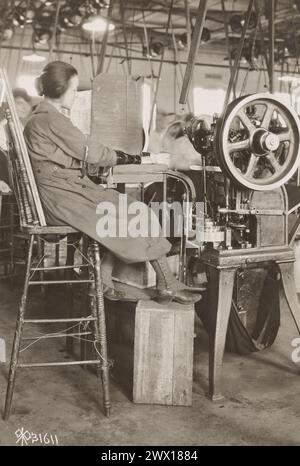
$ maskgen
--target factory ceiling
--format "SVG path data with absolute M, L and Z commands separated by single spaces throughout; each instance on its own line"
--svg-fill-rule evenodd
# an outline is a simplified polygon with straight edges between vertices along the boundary
M 83 24 L 96 14 L 104 18 L 109 17 L 115 29 L 108 34 L 107 44 L 112 46 L 117 43 L 130 54 L 135 53 L 146 59 L 160 59 L 165 49 L 178 53 L 187 52 L 198 12 L 199 0 L 111 0 L 110 5 L 108 0 L 0 0 L 0 47 L 22 46 L 22 37 L 29 37 L 34 50 L 49 50 L 55 46 L 63 50 L 70 42 L 87 44 L 93 41 L 101 46 L 105 33 L 97 31 L 89 32 L 82 29 Z M 245 15 L 249 2 L 248 0 L 208 0 L 208 8 L 200 47 L 201 52 L 219 55 L 223 61 L 234 59 L 241 35 Z M 275 63 L 286 61 L 298 61 L 300 14 L 300 2 L 293 0 L 275 0 Z M 264 54 L 264 49 L 268 47 L 268 22 L 269 0 L 264 1 L 256 0 L 246 35 L 243 56 L 248 62 Z M 19 39 L 20 44 L 13 40 L 14 36 Z

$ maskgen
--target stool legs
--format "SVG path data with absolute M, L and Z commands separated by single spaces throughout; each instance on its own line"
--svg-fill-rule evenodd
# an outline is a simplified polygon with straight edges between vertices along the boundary
M 85 287 L 85 292 L 82 293 L 82 298 L 81 307 L 88 310 L 92 309 L 92 299 L 89 292 L 94 287 L 94 283 L 90 283 L 89 286 Z M 83 254 L 82 261 L 83 265 L 86 265 L 88 262 L 88 258 L 87 260 L 89 254 L 88 249 L 88 245 L 89 241 L 87 237 L 83 235 L 82 248 L 82 256 Z M 87 353 L 87 340 L 81 340 L 80 345 L 80 350 L 81 360 L 85 360 Z M 83 268 L 82 274 L 85 279 L 91 278 L 89 272 L 87 268 Z M 86 369 L 87 365 L 81 365 L 81 369 Z M 86 313 L 82 315 L 87 315 Z
M 106 416 L 109 417 L 111 404 L 110 403 L 109 374 L 109 368 L 107 350 L 107 344 L 106 327 L 104 307 L 104 300 L 102 288 L 99 245 L 96 241 L 92 241 L 91 245 L 94 263 L 95 294 L 95 306 L 92 306 L 93 317 L 96 317 L 95 326 L 95 339 L 97 347 L 97 351 L 101 354 L 96 355 L 99 357 L 102 379 L 103 399 L 104 411 Z
M 109 365 L 107 357 L 107 344 L 105 320 L 104 303 L 101 278 L 99 244 L 96 242 L 92 242 L 91 247 L 93 262 L 93 280 L 95 288 L 94 297 L 94 302 L 92 308 L 92 316 L 89 321 L 93 321 L 94 329 L 94 341 L 97 357 L 90 361 L 83 360 L 83 363 L 90 363 L 95 364 L 99 368 L 102 378 L 104 414 L 108 417 L 110 413 L 109 369 Z M 10 414 L 19 357 L 23 327 L 26 322 L 32 322 L 25 319 L 25 314 L 27 302 L 28 290 L 30 284 L 32 263 L 33 248 L 35 235 L 30 235 L 25 279 L 23 291 L 20 303 L 12 351 L 8 380 L 4 412 L 3 416 L 4 420 L 8 419 Z M 22 364 L 22 367 L 31 367 L 39 365 L 45 367 L 51 365 L 68 365 L 79 363 L 72 361 L 68 363 L 63 362 L 32 364 Z M 41 320 L 35 319 L 35 323 L 46 321 L 51 322 L 53 320 L 42 319 Z M 60 319 L 53 319 L 54 322 L 65 322 L 70 320 Z M 83 318 L 78 317 L 72 320 L 81 322 Z
M 43 267 L 45 266 L 45 246 L 43 241 L 41 237 L 39 236 L 37 236 L 37 247 L 38 259 L 40 262 L 40 266 Z M 45 275 L 43 270 L 39 271 L 39 274 L 41 282 L 45 281 L 44 280 Z M 45 299 L 46 291 L 45 285 L 42 284 L 41 287 L 42 294 L 44 299 Z
M 69 313 L 70 318 L 74 317 L 74 303 L 73 286 L 69 283 L 67 286 L 67 297 Z M 67 249 L 66 266 L 74 265 L 75 259 L 75 249 L 73 245 L 74 244 L 69 241 L 69 237 L 67 237 Z M 71 337 L 66 337 L 66 349 L 69 354 L 73 354 L 74 350 L 74 339 Z M 74 273 L 73 269 L 67 269 L 65 272 L 65 278 L 66 280 L 74 278 Z M 55 248 L 55 266 L 59 266 L 59 244 L 57 244 Z M 72 329 L 67 331 L 67 333 L 72 333 Z
M 74 266 L 75 262 L 75 258 L 76 246 L 80 239 L 80 238 L 77 234 L 74 239 L 74 235 L 67 235 L 67 244 L 66 267 Z M 68 309 L 69 307 L 69 316 L 70 318 L 74 317 L 74 293 L 73 284 L 68 283 L 67 288 L 67 296 L 69 304 Z M 72 354 L 74 351 L 74 339 L 71 337 L 66 337 L 66 348 L 68 353 Z M 74 280 L 75 276 L 74 268 L 68 268 L 65 272 L 65 279 Z M 59 249 L 55 251 L 55 256 L 56 266 L 59 266 Z M 72 328 L 69 332 L 68 330 L 67 333 L 72 333 Z
M 74 297 L 72 284 L 68 283 L 66 287 L 66 301 L 68 304 L 68 317 L 73 319 L 74 315 Z M 70 336 L 66 336 L 66 350 L 68 354 L 73 354 L 74 352 L 74 339 Z M 67 330 L 67 335 L 72 333 L 73 329 Z
M 18 362 L 20 347 L 22 331 L 23 327 L 26 308 L 31 265 L 32 255 L 33 251 L 34 235 L 31 235 L 30 238 L 27 261 L 26 272 L 24 286 L 20 304 L 15 333 L 12 352 L 9 373 L 5 404 L 4 415 L 4 420 L 8 419 L 10 413 L 13 394 L 15 384 L 16 372 Z

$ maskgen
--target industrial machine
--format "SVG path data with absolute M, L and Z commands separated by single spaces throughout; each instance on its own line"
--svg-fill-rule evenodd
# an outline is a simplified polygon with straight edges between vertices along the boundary
M 202 164 L 190 168 L 199 171 L 192 174 L 170 171 L 167 166 L 156 164 L 129 165 L 110 168 L 108 173 L 100 174 L 100 181 L 123 192 L 124 186 L 137 183 L 140 189 L 141 199 L 150 204 L 154 194 L 158 194 L 156 201 L 172 201 L 173 193 L 176 199 L 200 201 L 200 209 L 196 202 L 186 203 L 183 216 L 186 228 L 182 228 L 179 251 L 180 279 L 188 281 L 200 269 L 208 283 L 207 289 L 196 310 L 209 332 L 210 348 L 209 372 L 210 376 L 209 391 L 211 398 L 216 399 L 221 395 L 221 370 L 226 338 L 228 347 L 240 353 L 246 353 L 259 350 L 271 345 L 276 337 L 280 321 L 280 303 L 284 298 L 288 303 L 297 326 L 300 331 L 300 310 L 294 282 L 294 264 L 295 258 L 292 242 L 299 225 L 298 216 L 294 214 L 300 204 L 300 188 L 296 184 L 290 184 L 295 176 L 300 162 L 300 125 L 295 112 L 271 94 L 257 94 L 240 98 L 230 103 L 220 118 L 214 117 L 211 127 L 203 119 L 195 118 L 186 126 L 186 134 L 202 158 Z M 101 74 L 93 80 L 91 135 L 96 140 L 100 138 L 104 144 L 134 153 L 141 152 L 143 145 L 139 92 L 140 81 L 130 77 Z M 196 174 L 197 179 L 202 181 L 199 196 L 192 181 Z M 172 188 L 168 192 L 168 185 L 175 187 L 175 195 Z
M 287 223 L 288 202 L 285 184 L 291 179 L 298 167 L 300 160 L 299 144 L 300 127 L 296 113 L 269 94 L 256 94 L 237 99 L 229 105 L 221 119 L 215 119 L 211 128 L 202 120 L 194 117 L 186 129 L 187 135 L 197 151 L 202 155 L 203 165 L 199 168 L 202 172 L 204 191 L 204 222 L 197 231 L 197 241 L 201 244 L 213 243 L 215 249 L 244 249 L 286 245 L 288 232 Z M 219 165 L 219 171 L 209 165 Z
M 247 342 L 240 352 L 254 351 L 270 345 L 276 336 L 279 325 L 279 297 L 285 297 L 299 331 L 300 328 L 300 311 L 294 280 L 294 254 L 292 243 L 299 224 L 298 215 L 294 215 L 300 204 L 300 188 L 292 182 L 300 162 L 300 127 L 297 113 L 271 94 L 254 94 L 234 100 L 227 108 L 220 118 L 215 117 L 211 128 L 204 120 L 193 118 L 186 128 L 186 132 L 191 142 L 202 157 L 202 167 L 191 167 L 198 170 L 203 182 L 203 209 L 194 213 L 193 221 L 195 236 L 187 245 L 195 250 L 197 259 L 192 261 L 205 266 L 208 278 L 208 292 L 197 311 L 210 332 L 210 395 L 214 400 L 220 396 L 220 382 L 222 361 L 227 330 L 234 332 Z

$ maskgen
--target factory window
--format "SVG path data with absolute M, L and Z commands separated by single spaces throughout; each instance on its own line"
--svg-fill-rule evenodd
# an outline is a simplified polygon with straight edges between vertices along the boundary
M 195 115 L 199 115 L 204 114 L 211 115 L 214 113 L 218 113 L 218 114 L 222 113 L 225 96 L 225 90 L 220 88 L 218 89 L 207 89 L 200 87 L 194 87 L 193 91 L 193 95 L 194 111 Z
M 279 99 L 283 102 L 288 106 L 292 105 L 291 104 L 291 95 L 289 93 L 283 92 L 274 92 L 274 97 Z
M 16 81 L 16 87 L 25 88 L 29 95 L 33 96 L 37 96 L 38 94 L 35 87 L 35 80 L 37 76 L 35 75 L 23 74 L 18 77 Z

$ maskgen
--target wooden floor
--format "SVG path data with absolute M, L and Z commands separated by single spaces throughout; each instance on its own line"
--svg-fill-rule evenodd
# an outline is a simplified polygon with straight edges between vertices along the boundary
M 272 347 L 262 352 L 243 357 L 226 353 L 223 372 L 225 401 L 214 404 L 206 398 L 208 346 L 207 336 L 197 319 L 194 358 L 193 407 L 177 407 L 133 404 L 123 389 L 113 379 L 112 384 L 112 414 L 109 420 L 105 418 L 101 410 L 100 380 L 93 374 L 76 367 L 53 369 L 38 369 L 24 370 L 18 374 L 11 418 L 6 422 L 0 420 L 0 445 L 13 445 L 17 442 L 15 432 L 22 427 L 30 432 L 56 434 L 60 445 L 269 445 L 300 445 L 300 412 L 299 385 L 300 361 L 297 365 L 291 360 L 292 340 L 298 336 L 287 310 L 282 311 L 282 325 L 276 341 Z M 0 338 L 5 338 L 9 357 L 12 341 L 18 300 L 20 295 L 20 288 L 12 291 L 5 282 L 0 282 Z M 39 343 L 32 347 L 32 355 L 36 358 L 54 360 L 58 351 L 61 358 L 68 357 L 63 343 L 53 338 L 49 344 Z M 1 410 L 3 410 L 9 362 L 0 365 L 0 382 Z M 31 311 L 43 315 L 44 307 L 37 289 L 33 295 Z M 48 295 L 48 304 L 52 305 L 53 313 L 61 312 L 59 304 Z M 40 328 L 41 332 L 48 330 Z

